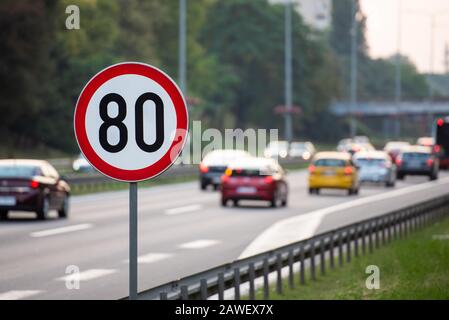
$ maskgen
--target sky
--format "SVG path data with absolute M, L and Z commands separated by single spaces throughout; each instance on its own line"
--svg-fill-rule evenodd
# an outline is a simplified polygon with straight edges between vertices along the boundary
M 445 72 L 444 60 L 444 52 L 446 43 L 449 47 L 449 0 L 360 0 L 361 5 L 361 9 L 367 18 L 367 39 L 369 47 L 369 52 L 372 57 L 387 57 L 396 53 L 398 46 L 398 33 L 400 36 L 400 52 L 408 57 L 416 64 L 419 71 L 424 72 L 428 72 L 432 69 L 434 73 L 441 73 Z M 432 16 L 434 16 L 435 27 L 434 28 L 434 42 L 433 63 L 431 63 L 431 26 Z M 397 33 L 399 24 L 401 32 Z

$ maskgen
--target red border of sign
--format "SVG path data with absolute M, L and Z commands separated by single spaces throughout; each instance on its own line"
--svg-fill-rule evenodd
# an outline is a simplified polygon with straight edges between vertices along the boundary
M 95 75 L 86 85 L 83 89 L 78 99 L 75 110 L 74 117 L 74 129 L 77 142 L 82 152 L 91 165 L 108 177 L 118 180 L 128 182 L 135 182 L 153 178 L 168 169 L 174 162 L 179 155 L 186 141 L 185 137 L 188 131 L 188 114 L 185 100 L 180 90 L 172 79 L 162 71 L 152 66 L 146 64 L 135 62 L 123 62 L 106 68 Z M 127 74 L 135 74 L 147 77 L 155 81 L 166 90 L 173 102 L 177 117 L 177 133 L 178 137 L 167 150 L 166 154 L 153 164 L 147 167 L 135 170 L 120 169 L 108 163 L 99 157 L 90 144 L 87 136 L 85 124 L 85 118 L 88 105 L 92 97 L 99 87 L 112 78 Z M 176 154 L 176 158 L 170 159 L 170 154 Z

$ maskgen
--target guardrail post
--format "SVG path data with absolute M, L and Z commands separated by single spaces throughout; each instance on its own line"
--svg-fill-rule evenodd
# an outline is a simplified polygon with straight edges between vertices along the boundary
M 294 288 L 294 279 L 293 262 L 293 250 L 290 250 L 289 253 L 288 257 L 289 273 L 289 286 L 291 289 Z
M 381 237 L 381 245 L 384 246 L 385 246 L 386 242 L 386 233 L 387 225 L 385 217 L 380 219 Z
M 348 263 L 351 261 L 351 236 L 350 229 L 347 229 L 346 234 L 346 241 L 347 239 L 346 246 L 347 250 L 346 255 L 346 259 Z
M 339 266 L 341 267 L 343 264 L 343 259 L 342 236 L 342 232 L 340 229 L 338 232 L 338 254 Z
M 355 257 L 358 257 L 359 255 L 359 229 L 360 229 L 359 225 L 356 225 L 354 229 L 354 241 Z
M 373 251 L 373 235 L 374 225 L 374 221 L 370 222 L 369 223 L 368 237 L 369 247 L 369 252 L 372 253 Z
M 240 272 L 239 268 L 234 268 L 234 292 L 235 300 L 240 300 Z
M 187 285 L 183 285 L 182 287 L 181 285 L 181 300 L 188 300 L 188 289 Z
M 311 278 L 312 280 L 316 280 L 315 265 L 315 243 L 313 239 L 311 242 L 310 240 L 310 256 L 311 274 Z
M 280 253 L 278 253 L 276 259 L 277 277 L 277 292 L 278 294 L 282 294 L 282 284 L 283 286 L 282 279 L 282 258 Z
M 160 300 L 167 300 L 168 298 L 167 292 L 161 292 L 160 295 Z
M 324 238 L 321 238 L 320 243 L 320 267 L 321 275 L 324 275 L 325 273 L 325 257 L 324 242 Z
M 255 300 L 255 288 L 254 284 L 255 276 L 254 263 L 250 263 L 249 266 L 249 300 Z
M 266 257 L 263 262 L 263 286 L 264 298 L 265 300 L 269 299 L 269 269 L 268 260 Z
M 379 230 L 380 226 L 379 221 L 377 218 L 375 221 L 375 248 L 378 249 L 379 247 Z
M 218 273 L 218 300 L 224 300 L 224 274 L 225 273 L 222 272 Z
M 208 292 L 207 285 L 207 280 L 205 279 L 201 279 L 200 284 L 200 296 L 201 300 L 207 300 L 208 296 L 207 290 Z
M 365 255 L 366 253 L 366 224 L 362 224 L 361 230 L 362 242 L 362 255 Z
M 304 243 L 302 242 L 300 246 L 300 282 L 301 284 L 305 284 L 305 260 Z
M 334 233 L 332 233 L 330 237 L 330 269 L 333 270 L 334 268 Z

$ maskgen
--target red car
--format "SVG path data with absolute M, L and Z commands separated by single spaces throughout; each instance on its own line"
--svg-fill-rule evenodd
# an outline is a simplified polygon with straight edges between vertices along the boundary
M 8 215 L 8 211 L 27 211 L 36 212 L 38 219 L 43 220 L 47 218 L 50 210 L 57 210 L 59 218 L 64 218 L 68 216 L 69 208 L 70 187 L 65 181 L 61 179 L 57 171 L 48 162 L 39 160 L 0 160 L 0 219 L 7 219 Z
M 282 206 L 286 206 L 288 194 L 288 186 L 285 178 L 285 174 L 281 166 L 274 159 L 260 158 L 247 158 L 234 162 L 229 165 L 221 179 L 221 200 L 222 206 L 226 206 L 229 200 L 233 201 L 234 206 L 238 206 L 239 200 L 260 200 L 269 201 L 272 207 Z

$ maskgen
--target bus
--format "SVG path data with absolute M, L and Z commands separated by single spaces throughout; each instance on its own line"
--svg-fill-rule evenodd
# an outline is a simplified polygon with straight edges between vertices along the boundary
M 435 136 L 435 140 L 434 151 L 439 157 L 440 168 L 449 169 L 449 116 L 444 118 L 438 118 L 435 122 L 434 130 Z

